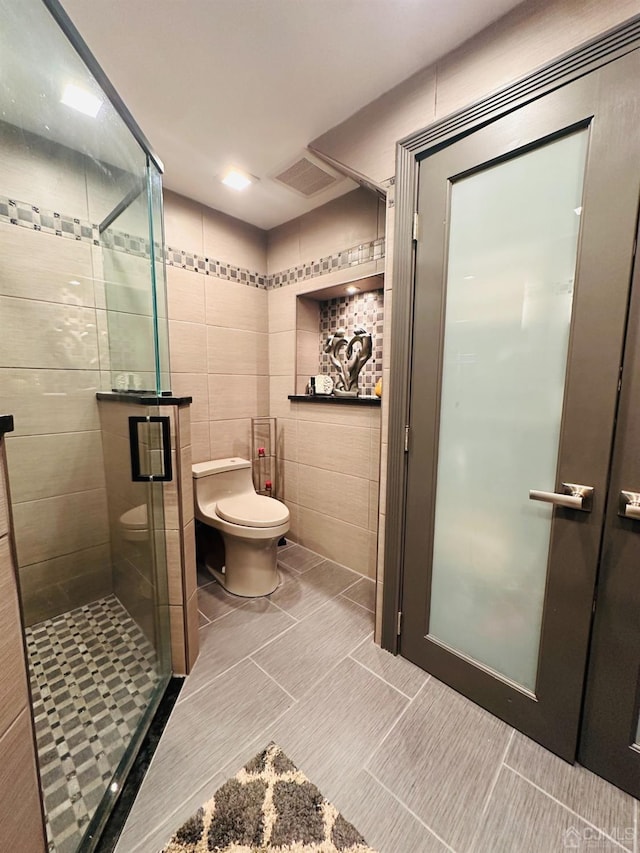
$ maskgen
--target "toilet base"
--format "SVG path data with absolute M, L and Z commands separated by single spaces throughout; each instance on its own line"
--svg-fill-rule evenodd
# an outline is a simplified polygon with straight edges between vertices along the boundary
M 273 539 L 247 541 L 223 534 L 225 549 L 225 564 L 223 572 L 206 562 L 206 568 L 225 590 L 235 595 L 249 598 L 262 597 L 270 594 L 276 590 L 280 581 L 277 569 L 277 537 Z

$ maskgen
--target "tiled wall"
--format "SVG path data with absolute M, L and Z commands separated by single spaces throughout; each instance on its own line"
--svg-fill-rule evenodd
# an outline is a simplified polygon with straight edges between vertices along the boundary
M 250 417 L 270 414 L 279 418 L 281 495 L 292 513 L 291 538 L 372 577 L 375 570 L 379 457 L 379 410 L 306 407 L 288 402 L 287 395 L 296 392 L 297 330 L 312 334 L 316 370 L 319 311 L 298 318 L 298 295 L 381 272 L 384 262 L 384 205 L 369 191 L 358 190 L 267 233 L 172 193 L 165 192 L 165 226 L 170 265 L 167 270 L 173 393 L 193 396 L 191 432 L 194 462 L 237 454 L 250 458 Z M 225 278 L 216 273 L 224 266 Z M 326 435 L 331 435 L 328 453 Z
M 10 543 L 8 517 L 8 502 L 5 490 L 4 439 L 0 435 L 0 624 L 2 628 L 0 635 L 0 668 L 3 674 L 3 696 L 0 708 L 0 789 L 4 793 L 0 799 L 0 850 L 42 853 L 46 849 L 35 757 L 35 751 L 23 648 L 23 642 L 15 575 Z
M 67 239 L 5 222 L 0 222 L 0 313 L 3 331 L 0 340 L 0 396 L 7 411 L 15 415 L 15 432 L 6 441 L 11 482 L 17 550 L 25 617 L 28 625 L 108 593 L 111 587 L 108 520 L 99 423 L 95 395 L 100 386 L 105 353 L 101 343 L 105 328 L 103 286 L 93 280 L 97 248 L 88 240 Z M 66 148 L 16 134 L 15 129 L 0 123 L 0 193 L 15 199 L 26 199 L 82 219 L 88 219 L 86 177 L 83 164 Z
M 266 232 L 231 218 L 170 192 L 165 192 L 165 232 L 171 265 L 167 267 L 167 277 L 172 385 L 175 394 L 192 396 L 191 437 L 194 462 L 235 455 L 249 457 L 250 417 L 268 414 L 268 322 L 266 277 Z M 196 255 L 195 267 L 186 260 Z M 198 259 L 203 261 L 203 269 L 198 273 Z M 185 267 L 179 266 L 177 255 L 184 260 Z
M 286 398 L 296 390 L 296 368 L 302 383 L 308 377 L 311 364 L 300 365 L 302 347 L 298 339 L 300 332 L 308 334 L 317 342 L 319 315 L 318 304 L 303 298 L 304 294 L 382 272 L 384 259 L 373 259 L 305 281 L 269 290 L 270 384 L 270 413 L 278 418 L 281 491 L 291 513 L 291 539 L 370 577 L 375 577 L 377 531 L 380 430 L 380 409 L 373 408 L 295 403 Z M 375 195 L 365 190 L 357 190 L 291 222 L 269 232 L 268 267 L 271 276 L 277 270 L 301 264 L 314 258 L 334 255 L 343 245 L 374 242 L 384 237 L 384 209 Z

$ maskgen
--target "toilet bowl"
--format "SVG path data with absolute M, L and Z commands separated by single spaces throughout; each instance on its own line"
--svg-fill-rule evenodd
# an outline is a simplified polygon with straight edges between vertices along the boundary
M 145 503 L 128 510 L 121 515 L 119 520 L 122 537 L 127 541 L 140 542 L 147 541 L 148 537 L 148 529 L 147 506 Z
M 277 556 L 277 542 L 289 529 L 290 516 L 287 507 L 278 500 L 256 494 L 253 484 L 250 461 L 239 458 L 228 458 L 193 464 L 192 468 L 194 489 L 195 517 L 202 523 L 218 530 L 223 537 L 225 548 L 225 565 L 222 572 L 207 564 L 207 568 L 228 592 L 245 597 L 256 597 L 270 594 L 278 587 Z

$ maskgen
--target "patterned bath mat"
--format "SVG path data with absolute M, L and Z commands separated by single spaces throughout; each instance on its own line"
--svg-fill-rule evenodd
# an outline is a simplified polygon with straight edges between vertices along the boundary
M 162 853 L 274 853 L 375 853 L 356 830 L 296 767 L 277 745 L 272 744 L 248 763 L 234 778 L 227 781 L 204 806 L 177 831 Z

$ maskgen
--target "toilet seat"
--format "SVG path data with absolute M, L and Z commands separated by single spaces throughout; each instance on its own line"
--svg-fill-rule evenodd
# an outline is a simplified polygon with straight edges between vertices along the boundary
M 256 528 L 268 528 L 277 526 L 289 521 L 289 511 L 283 503 L 275 499 L 253 493 L 225 498 L 216 503 L 216 512 L 221 518 L 233 524 Z
M 145 503 L 128 510 L 121 515 L 120 520 L 121 524 L 126 528 L 130 530 L 146 530 L 148 525 L 147 514 L 147 507 Z

